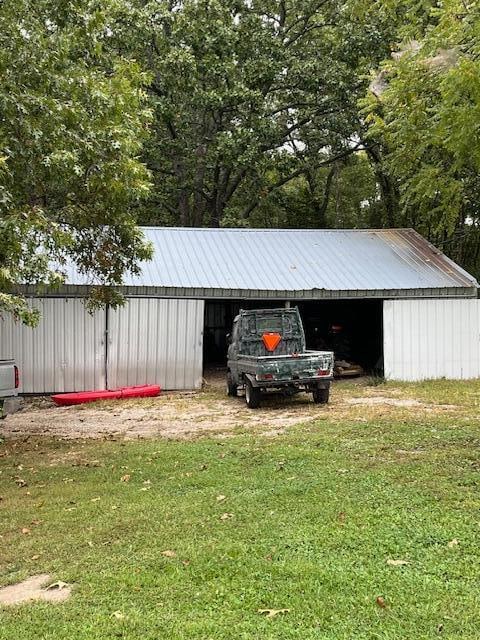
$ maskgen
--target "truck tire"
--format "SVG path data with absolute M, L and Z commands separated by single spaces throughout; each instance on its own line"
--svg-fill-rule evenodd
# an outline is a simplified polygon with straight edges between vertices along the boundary
M 237 384 L 234 383 L 232 375 L 230 371 L 228 371 L 226 376 L 227 394 L 228 396 L 235 397 L 237 396 Z
M 251 381 L 247 378 L 245 382 L 245 395 L 246 403 L 247 407 L 251 409 L 257 409 L 260 405 L 260 401 L 261 393 L 259 388 L 252 385 Z
M 327 404 L 329 400 L 329 395 L 330 389 L 328 388 L 318 388 L 313 390 L 313 399 L 314 403 L 319 404 Z

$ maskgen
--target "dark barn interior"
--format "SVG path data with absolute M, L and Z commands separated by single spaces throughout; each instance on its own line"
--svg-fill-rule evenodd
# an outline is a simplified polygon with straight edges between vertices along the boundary
M 298 306 L 304 326 L 307 349 L 334 350 L 336 360 L 343 360 L 360 365 L 367 374 L 383 375 L 383 325 L 382 300 L 372 299 L 356 299 L 350 300 L 291 302 L 291 306 Z M 204 368 L 226 366 L 227 336 L 231 329 L 233 320 L 239 309 L 270 308 L 284 306 L 283 302 L 268 300 L 207 300 L 205 306 L 204 345 Z

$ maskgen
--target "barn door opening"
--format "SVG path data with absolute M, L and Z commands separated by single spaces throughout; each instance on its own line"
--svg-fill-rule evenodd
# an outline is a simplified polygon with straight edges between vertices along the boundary
M 336 360 L 359 365 L 356 375 L 383 375 L 383 327 L 382 300 L 346 300 L 290 301 L 290 307 L 298 306 L 304 326 L 307 349 L 332 349 L 336 355 Z M 228 342 L 227 337 L 231 330 L 233 320 L 240 309 L 267 308 L 283 307 L 286 302 L 275 300 L 208 300 L 205 305 L 204 352 L 204 377 L 213 379 L 223 373 L 226 365 Z
M 307 347 L 311 349 L 325 349 L 334 350 L 335 356 L 337 373 L 339 377 L 355 376 L 363 373 L 369 375 L 383 376 L 383 300 L 354 299 L 350 300 L 302 302 L 298 304 L 304 325 Z M 346 365 L 358 365 L 357 368 L 348 368 Z M 343 368 L 341 363 L 346 363 Z
M 226 367 L 228 343 L 227 335 L 231 332 L 234 318 L 238 314 L 240 309 L 253 309 L 258 308 L 265 309 L 285 306 L 282 301 L 262 300 L 206 300 L 205 305 L 204 332 L 203 355 L 204 367 L 207 371 L 211 369 L 221 369 Z

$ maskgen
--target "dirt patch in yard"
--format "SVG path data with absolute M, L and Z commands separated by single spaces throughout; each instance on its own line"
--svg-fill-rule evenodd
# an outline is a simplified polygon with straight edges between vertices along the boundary
M 65 601 L 71 595 L 71 587 L 65 583 L 61 582 L 51 583 L 51 577 L 47 574 L 40 574 L 29 578 L 19 583 L 0 588 L 0 606 L 9 606 L 16 605 L 35 600 L 56 603 Z
M 227 433 L 238 427 L 252 428 L 259 427 L 267 431 L 273 430 L 278 433 L 289 426 L 315 419 L 320 412 L 329 410 L 313 404 L 308 396 L 294 398 L 270 397 L 265 399 L 264 408 L 257 411 L 247 409 L 243 399 L 223 398 L 210 393 L 192 394 L 165 394 L 159 398 L 111 403 L 96 403 L 74 407 L 60 407 L 52 406 L 39 408 L 32 404 L 23 411 L 8 417 L 1 425 L 2 437 L 47 436 L 65 438 L 104 438 L 121 437 L 127 439 L 154 437 L 181 438 L 207 432 Z
M 455 405 L 441 404 L 430 404 L 409 398 L 393 398 L 382 396 L 368 396 L 370 397 L 348 398 L 344 401 L 352 405 L 365 405 L 370 406 L 381 405 L 385 405 L 397 407 L 419 408 L 436 411 L 444 409 L 445 410 L 457 409 Z
M 310 394 L 299 394 L 290 398 L 275 394 L 264 396 L 260 410 L 248 410 L 243 397 L 229 398 L 223 392 L 223 377 L 213 377 L 202 392 L 166 393 L 157 398 L 105 402 L 81 405 L 74 407 L 57 407 L 48 399 L 38 399 L 28 402 L 24 410 L 10 416 L 0 424 L 0 435 L 5 438 L 17 438 L 33 436 L 44 436 L 65 439 L 82 439 L 99 438 L 132 439 L 161 437 L 178 439 L 195 437 L 204 434 L 214 434 L 227 436 L 237 429 L 252 431 L 260 435 L 273 436 L 280 434 L 293 425 L 311 422 L 315 420 L 336 420 L 345 419 L 362 422 L 400 412 L 406 416 L 422 412 L 428 415 L 453 411 L 456 406 L 430 403 L 403 396 L 397 388 L 379 390 L 361 383 L 357 385 L 337 383 L 333 386 L 329 405 L 315 405 Z

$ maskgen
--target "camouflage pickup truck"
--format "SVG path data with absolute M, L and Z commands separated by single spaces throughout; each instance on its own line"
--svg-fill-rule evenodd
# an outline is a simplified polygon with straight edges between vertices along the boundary
M 302 390 L 313 394 L 314 403 L 328 403 L 330 386 L 333 379 L 334 354 L 329 351 L 310 351 L 306 349 L 304 332 L 298 308 L 288 309 L 274 309 L 241 311 L 234 321 L 228 351 L 227 374 L 227 391 L 229 396 L 236 396 L 238 388 L 245 388 L 246 405 L 250 408 L 257 408 L 260 404 L 262 392 L 272 389 L 280 390 L 287 394 L 292 394 Z

